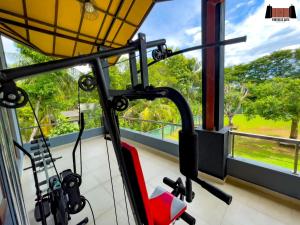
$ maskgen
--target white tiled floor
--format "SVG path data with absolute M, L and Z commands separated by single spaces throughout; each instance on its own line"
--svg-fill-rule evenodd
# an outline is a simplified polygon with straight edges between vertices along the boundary
M 232 205 L 228 206 L 208 193 L 200 187 L 194 184 L 194 189 L 196 196 L 193 202 L 188 205 L 188 210 L 196 219 L 198 225 L 300 225 L 300 201 L 280 198 L 236 181 L 233 179 L 229 179 L 224 183 L 210 181 L 227 192 L 233 195 L 233 200 Z M 83 141 L 83 180 L 81 188 L 82 194 L 90 201 L 94 211 L 97 225 L 111 225 L 116 224 L 114 205 L 112 197 L 112 189 L 110 181 L 105 141 L 102 137 L 96 137 Z M 179 176 L 178 163 L 175 159 L 147 147 L 134 143 L 138 150 L 149 194 L 150 194 L 157 185 L 163 185 L 162 180 L 164 176 L 175 179 Z M 109 149 L 116 202 L 117 216 L 119 225 L 128 224 L 123 186 L 111 143 L 109 141 Z M 33 213 L 35 193 L 31 169 L 23 172 L 22 180 L 23 192 L 27 209 L 31 224 L 37 224 L 33 218 Z M 54 157 L 61 156 L 64 157 L 55 163 L 59 171 L 72 167 L 72 149 L 73 145 L 69 144 L 61 147 L 53 148 L 52 153 Z M 87 205 L 84 210 L 78 214 L 73 216 L 69 224 L 77 224 L 83 217 L 88 216 L 90 220 L 89 224 L 93 224 L 91 213 Z M 130 224 L 134 224 L 131 211 L 129 208 L 130 220 Z M 29 160 L 25 159 L 24 167 L 29 166 Z M 185 224 L 183 221 L 179 221 L 175 224 Z M 49 224 L 51 224 L 51 218 L 49 218 Z

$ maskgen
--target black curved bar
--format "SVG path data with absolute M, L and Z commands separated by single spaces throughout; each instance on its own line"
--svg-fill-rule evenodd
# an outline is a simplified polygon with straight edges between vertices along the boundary
M 185 132 L 189 132 L 193 133 L 194 131 L 194 125 L 193 116 L 189 106 L 187 102 L 183 96 L 176 90 L 172 88 L 168 87 L 161 87 L 157 88 L 153 88 L 144 90 L 131 91 L 126 93 L 121 94 L 130 100 L 143 99 L 153 100 L 156 98 L 167 98 L 171 100 L 177 107 L 180 113 L 182 122 L 182 131 Z
M 163 87 L 160 89 L 167 90 L 166 96 L 164 96 L 174 102 L 178 109 L 180 113 L 182 122 L 182 131 L 185 132 L 189 132 L 193 133 L 194 131 L 194 122 L 192 113 L 188 103 L 187 102 L 183 96 L 176 90 L 172 88 L 168 87 Z
M 79 121 L 80 130 L 74 146 L 73 149 L 72 153 L 73 167 L 73 172 L 76 173 L 76 153 L 77 147 L 81 139 L 85 126 L 84 117 L 84 113 L 80 113 L 80 123 Z
M 142 99 L 154 100 L 156 98 L 167 98 L 171 100 L 177 107 L 181 115 L 182 129 L 179 133 L 179 153 L 180 171 L 186 178 L 186 198 L 187 202 L 192 202 L 193 197 L 192 184 L 192 180 L 196 179 L 198 174 L 198 154 L 197 135 L 194 130 L 194 125 L 193 116 L 189 105 L 183 96 L 176 90 L 172 88 L 168 87 L 164 87 L 154 88 L 149 87 L 145 90 L 139 90 L 131 91 L 121 94 L 129 99 L 129 100 Z

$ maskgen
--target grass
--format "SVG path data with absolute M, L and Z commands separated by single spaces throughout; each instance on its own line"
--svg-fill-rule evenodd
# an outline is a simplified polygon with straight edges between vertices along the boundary
M 237 115 L 233 118 L 234 127 L 238 130 L 238 131 L 251 133 L 268 135 L 271 136 L 285 137 L 285 138 L 289 137 L 291 124 L 291 121 L 280 121 L 268 120 L 261 118 L 263 117 L 256 116 L 255 118 L 251 119 L 247 119 L 247 117 L 241 114 Z M 229 119 L 225 118 L 225 124 L 228 124 L 228 120 Z M 298 129 L 300 130 L 300 124 Z
M 295 150 L 294 146 L 283 146 L 276 142 L 272 141 L 242 137 L 235 137 L 234 155 L 237 156 L 258 161 L 264 163 L 281 167 L 292 170 L 294 169 L 294 164 Z M 273 136 L 289 138 L 291 122 L 285 121 L 280 121 L 266 120 L 258 116 L 254 118 L 249 120 L 243 115 L 236 115 L 233 120 L 234 126 L 238 131 Z
M 277 166 L 288 169 L 293 170 L 294 168 L 294 162 L 295 150 L 293 146 L 283 146 L 276 142 L 258 139 L 237 136 L 235 139 L 234 155 L 244 158 L 254 160 L 271 165 Z M 252 119 L 247 119 L 244 115 L 240 114 L 235 116 L 233 120 L 236 130 L 243 132 L 288 138 L 290 133 L 291 122 L 287 121 L 280 121 L 266 120 L 258 116 Z M 178 131 L 175 132 L 165 138 L 178 141 Z M 225 124 L 228 124 L 228 120 L 229 119 L 225 118 Z M 300 124 L 298 129 L 300 130 Z
M 294 169 L 294 160 L 295 148 L 292 146 L 283 146 L 276 142 L 272 141 L 242 137 L 236 136 L 235 139 L 234 156 L 238 156 L 240 157 L 258 161 L 264 163 L 272 165 L 281 167 L 292 170 Z

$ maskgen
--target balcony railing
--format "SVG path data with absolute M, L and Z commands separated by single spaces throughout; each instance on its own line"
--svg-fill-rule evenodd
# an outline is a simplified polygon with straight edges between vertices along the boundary
M 229 148 L 231 149 L 231 157 L 237 157 L 249 159 L 266 164 L 287 169 L 296 174 L 299 172 L 299 162 L 300 140 L 254 134 L 252 134 L 234 131 L 230 131 L 230 138 L 231 140 Z M 177 131 L 181 128 L 180 124 L 171 123 L 151 120 L 144 120 L 137 118 L 123 117 L 119 119 L 127 122 L 123 127 L 135 130 L 163 140 L 171 140 L 177 142 L 178 138 Z M 154 129 L 147 130 L 147 124 L 151 124 Z
M 150 120 L 145 120 L 137 118 L 125 117 L 121 117 L 120 119 L 121 123 L 121 127 L 126 128 L 133 129 L 133 130 L 148 134 L 149 135 L 158 138 L 162 140 L 171 140 L 177 142 L 178 142 L 178 132 L 181 128 L 181 124 L 177 123 L 173 123 L 160 121 Z M 194 116 L 194 125 L 196 126 L 200 126 L 201 116 Z
M 144 133 L 145 133 L 151 136 L 158 138 L 162 140 L 169 140 L 178 141 L 178 139 L 176 135 L 176 130 L 178 130 L 181 128 L 181 124 L 177 124 L 173 123 L 159 121 L 149 120 L 145 120 L 137 118 L 123 117 L 119 119 L 124 122 L 125 126 L 123 126 L 123 128 L 127 128 Z M 147 127 L 156 127 L 153 129 L 147 129 Z
M 299 162 L 300 140 L 254 134 L 246 133 L 235 131 L 230 131 L 230 144 L 229 148 L 231 157 L 237 157 L 254 160 L 255 161 L 266 164 L 279 167 L 290 170 L 293 174 L 298 174 L 300 169 L 299 166 Z M 145 120 L 137 118 L 124 117 L 120 117 L 120 127 L 136 131 L 163 140 L 178 142 L 178 132 L 181 128 L 181 124 L 151 120 Z M 36 126 L 21 128 L 22 137 L 27 130 L 27 137 L 28 135 L 28 131 L 32 131 Z M 200 117 L 198 117 L 194 120 L 196 121 L 195 126 L 200 126 Z M 101 127 L 103 122 L 99 119 L 99 124 L 91 128 Z M 44 124 L 42 127 L 57 125 L 60 124 Z M 76 121 L 66 123 L 78 123 Z
M 232 157 L 236 157 L 236 156 L 253 160 L 280 167 L 291 170 L 295 174 L 297 174 L 299 170 L 299 158 L 300 140 L 278 137 L 246 133 L 234 131 L 230 131 L 230 148 Z
M 70 121 L 66 121 L 58 122 L 53 123 L 41 124 L 41 127 L 45 136 L 55 137 L 58 136 L 68 134 L 75 132 L 78 132 L 79 130 L 78 120 L 74 120 Z M 98 128 L 103 126 L 102 121 L 102 115 L 94 115 L 92 116 L 86 116 L 85 119 L 85 129 L 89 129 Z M 29 138 L 34 129 L 38 129 L 37 125 L 33 126 L 20 127 L 20 130 L 23 143 L 29 142 Z M 57 127 L 62 125 L 74 125 L 73 128 L 75 129 L 68 129 L 64 130 L 63 127 L 59 133 L 60 134 L 51 134 L 52 132 L 51 131 Z M 40 134 L 39 130 L 37 130 L 37 134 Z

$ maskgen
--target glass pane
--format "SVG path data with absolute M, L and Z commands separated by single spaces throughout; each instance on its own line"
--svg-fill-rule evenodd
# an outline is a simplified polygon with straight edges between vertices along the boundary
M 253 160 L 275 166 L 291 170 L 294 170 L 294 166 L 295 146 L 282 142 L 278 142 L 266 140 L 252 138 L 235 135 L 234 142 L 234 156 L 240 157 Z

